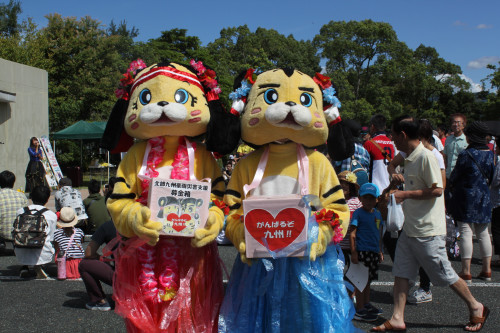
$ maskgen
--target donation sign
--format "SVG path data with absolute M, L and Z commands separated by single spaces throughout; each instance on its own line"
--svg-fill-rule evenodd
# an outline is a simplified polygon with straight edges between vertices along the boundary
M 151 220 L 163 223 L 163 228 L 160 234 L 174 236 L 193 237 L 196 229 L 204 227 L 207 221 L 211 189 L 211 183 L 209 182 L 153 178 L 150 182 L 148 205 L 151 211 Z
M 275 252 L 277 257 L 304 257 L 307 246 L 307 231 L 308 209 L 299 195 L 279 197 L 273 196 L 257 196 L 243 200 L 244 219 L 245 229 L 246 255 L 249 258 L 258 258 L 271 257 L 270 251 Z

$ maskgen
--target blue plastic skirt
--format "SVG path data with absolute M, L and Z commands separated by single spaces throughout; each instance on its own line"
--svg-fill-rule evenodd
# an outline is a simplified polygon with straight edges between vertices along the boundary
M 351 322 L 355 312 L 353 303 L 348 295 L 343 278 L 344 259 L 339 247 L 331 245 L 324 254 L 313 262 L 306 258 L 254 259 L 251 267 L 241 262 L 239 255 L 236 259 L 220 312 L 219 321 L 219 332 L 341 332 L 352 332 L 356 331 Z

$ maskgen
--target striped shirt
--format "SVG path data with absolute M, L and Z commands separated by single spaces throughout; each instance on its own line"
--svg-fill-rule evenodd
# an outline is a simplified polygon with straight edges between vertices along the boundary
M 17 215 L 17 211 L 21 208 L 28 206 L 28 201 L 25 194 L 19 192 L 9 188 L 0 189 L 0 236 L 6 240 L 12 240 L 13 223 Z
M 82 245 L 81 245 L 84 238 L 84 232 L 79 228 L 74 228 L 75 235 L 68 250 L 68 243 L 72 235 L 66 236 L 63 229 L 60 228 L 55 231 L 54 236 L 54 241 L 57 243 L 60 250 L 66 251 L 66 257 L 69 258 L 76 258 L 74 259 L 84 258 L 84 251 Z
M 347 200 L 347 205 L 348 205 L 351 217 L 354 211 L 363 206 L 358 198 L 359 197 L 354 197 Z M 350 234 L 352 230 L 352 228 L 350 224 L 349 227 L 345 237 L 343 239 L 339 244 L 342 250 L 343 249 L 349 250 L 350 248 Z

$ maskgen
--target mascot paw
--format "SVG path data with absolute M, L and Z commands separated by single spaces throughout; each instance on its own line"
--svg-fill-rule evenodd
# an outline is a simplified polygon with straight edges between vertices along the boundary
M 132 226 L 133 231 L 139 237 L 148 240 L 148 245 L 154 245 L 158 242 L 159 238 L 159 232 L 162 228 L 162 223 L 149 220 L 150 215 L 150 211 L 148 207 L 142 205 L 134 215 Z
M 333 237 L 333 231 L 330 225 L 324 223 L 320 223 L 318 230 L 318 241 L 313 243 L 310 250 L 310 260 L 315 261 L 317 257 L 319 257 L 325 253 L 328 245 Z
M 215 213 L 211 211 L 207 220 L 207 222 L 204 228 L 197 229 L 195 232 L 194 237 L 191 242 L 193 247 L 202 247 L 214 241 L 222 229 L 222 223 L 219 218 Z
M 244 241 L 239 244 L 238 249 L 240 253 L 240 258 L 242 262 L 250 266 L 252 265 L 252 259 L 246 257 L 246 244 Z

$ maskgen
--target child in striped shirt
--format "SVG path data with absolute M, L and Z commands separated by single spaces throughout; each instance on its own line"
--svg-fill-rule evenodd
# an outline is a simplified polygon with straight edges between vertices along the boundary
M 62 252 L 62 255 L 66 255 L 66 278 L 72 280 L 81 278 L 78 269 L 79 262 L 84 258 L 84 251 L 82 245 L 84 238 L 84 232 L 79 228 L 74 227 L 78 222 L 78 218 L 74 209 L 70 207 L 63 207 L 60 212 L 58 221 L 57 222 L 58 229 L 54 232 L 54 245 L 57 253 Z

